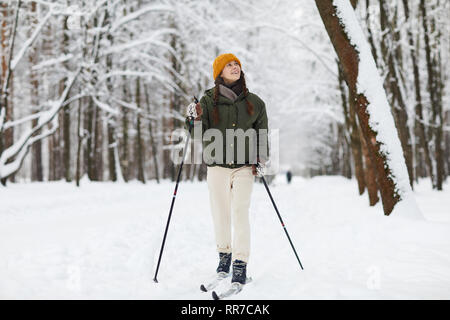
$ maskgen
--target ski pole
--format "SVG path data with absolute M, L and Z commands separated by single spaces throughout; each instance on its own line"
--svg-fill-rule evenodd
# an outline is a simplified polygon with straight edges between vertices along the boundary
M 267 191 L 271 201 L 274 207 L 279 219 L 288 239 L 290 244 L 299 263 L 302 270 L 303 270 L 303 267 L 295 248 L 292 242 L 288 232 L 280 214 L 274 200 L 270 191 L 267 184 L 263 174 L 262 173 L 262 169 L 259 163 L 257 165 L 258 172 L 260 176 Z
M 167 235 L 170 222 L 175 201 L 177 193 L 180 178 L 187 150 L 188 145 L 190 140 L 191 133 L 193 126 L 194 118 L 192 114 L 188 116 L 189 122 L 189 134 L 187 138 L 183 152 L 182 162 L 181 163 L 178 171 L 176 183 L 169 212 L 168 218 L 165 230 L 161 247 L 158 261 L 156 270 L 153 281 L 156 283 L 158 283 L 157 277 L 164 248 Z M 194 96 L 195 103 L 198 103 L 198 99 Z

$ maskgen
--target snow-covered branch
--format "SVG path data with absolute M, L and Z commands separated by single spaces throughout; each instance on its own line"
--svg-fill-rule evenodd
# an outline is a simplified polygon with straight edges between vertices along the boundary
M 126 43 L 114 46 L 107 49 L 103 50 L 101 54 L 99 54 L 100 57 L 114 53 L 118 53 L 122 51 L 146 44 L 151 44 L 160 45 L 165 47 L 168 46 L 166 43 L 161 43 L 158 38 L 165 35 L 173 34 L 177 34 L 179 32 L 175 29 L 169 28 L 163 28 L 165 29 L 160 29 L 151 34 L 151 36 L 146 38 L 130 41 Z
M 17 65 L 24 56 L 26 52 L 32 45 L 42 30 L 42 29 L 46 24 L 53 14 L 53 11 L 50 9 L 46 16 L 43 19 L 36 28 L 30 38 L 26 40 L 22 47 L 19 51 L 16 57 L 12 60 L 11 65 L 11 70 L 13 71 L 16 67 Z
M 35 65 L 30 68 L 34 71 L 37 71 L 45 68 L 51 66 L 69 61 L 75 57 L 73 54 L 65 54 L 67 55 L 62 55 L 58 57 L 49 59 Z
M 4 123 L 4 130 L 17 126 L 26 122 L 31 121 L 40 117 L 40 112 L 38 113 L 34 113 L 17 120 L 12 121 L 8 121 Z M 36 109 L 40 109 L 42 106 L 38 107 L 40 108 L 36 108 Z
M 259 23 L 261 24 L 257 24 L 246 27 L 246 29 L 268 28 L 280 32 L 299 43 L 303 48 L 313 54 L 324 67 L 329 72 L 337 79 L 338 77 L 337 73 L 333 70 L 320 54 L 309 45 L 305 43 L 302 39 L 294 34 L 294 32 L 288 30 L 282 27 L 276 25 L 265 23 Z
M 82 68 L 78 68 L 76 72 L 71 77 L 67 82 L 66 88 L 60 97 L 59 100 L 50 102 L 51 107 L 49 110 L 41 112 L 36 125 L 22 133 L 21 137 L 11 146 L 4 150 L 0 156 L 0 178 L 5 178 L 17 171 L 20 167 L 26 154 L 27 154 L 29 148 L 34 142 L 51 134 L 55 130 L 45 130 L 40 134 L 36 135 L 44 126 L 54 119 L 61 108 Z M 53 124 L 53 128 L 57 127 Z
M 114 114 L 112 115 L 117 115 L 119 114 L 118 110 L 114 109 L 108 104 L 100 101 L 94 96 L 92 96 L 92 98 L 95 104 L 101 109 L 107 113 Z
M 111 28 L 110 32 L 112 33 L 115 31 L 124 24 L 136 19 L 145 14 L 151 12 L 173 12 L 173 7 L 162 5 L 150 5 L 148 6 L 143 8 L 127 15 L 115 23 Z

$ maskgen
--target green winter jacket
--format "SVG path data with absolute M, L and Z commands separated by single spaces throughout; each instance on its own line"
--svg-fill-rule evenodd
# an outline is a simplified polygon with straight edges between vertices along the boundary
M 229 168 L 235 168 L 256 163 L 257 158 L 265 162 L 269 154 L 267 133 L 268 127 L 268 121 L 265 104 L 257 95 L 249 92 L 247 98 L 253 105 L 253 115 L 249 115 L 247 111 L 247 106 L 244 93 L 241 93 L 234 101 L 220 94 L 217 107 L 219 111 L 219 122 L 214 125 L 213 116 L 214 101 L 213 100 L 215 88 L 206 90 L 204 96 L 199 100 L 203 111 L 201 120 L 194 122 L 194 127 L 191 132 L 191 136 L 198 139 L 198 133 L 202 132 L 204 160 L 208 166 L 214 166 L 216 165 Z M 223 138 L 222 141 L 212 138 L 208 140 L 208 136 L 217 134 L 219 131 Z M 210 151 L 220 144 L 223 151 L 222 155 Z M 189 129 L 189 123 L 186 118 L 186 129 Z M 218 129 L 212 131 L 208 129 Z M 209 156 L 211 153 L 213 157 Z

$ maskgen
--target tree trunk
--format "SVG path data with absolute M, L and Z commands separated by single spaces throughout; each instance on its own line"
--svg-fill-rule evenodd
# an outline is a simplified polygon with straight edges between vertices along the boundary
M 116 161 L 115 156 L 115 148 L 117 143 L 115 139 L 115 121 L 112 117 L 107 121 L 108 149 L 108 161 L 109 175 L 109 179 L 112 181 L 117 181 L 117 173 L 115 165 Z
M 370 44 L 372 53 L 375 62 L 378 66 L 378 58 L 376 46 L 375 46 L 373 38 L 373 34 L 370 21 L 370 10 L 369 12 L 370 4 L 370 0 L 366 0 L 366 17 L 365 17 L 368 34 L 368 40 Z
M 145 153 L 142 140 L 141 131 L 141 116 L 139 111 L 143 109 L 141 109 L 140 86 L 140 82 L 138 77 L 136 83 L 136 95 L 135 99 L 138 110 L 136 117 L 137 117 L 136 122 L 136 128 L 137 132 L 136 137 L 136 149 L 137 171 L 137 177 L 140 182 L 145 183 L 144 165 L 145 159 Z
M 158 184 L 160 181 L 159 172 L 159 168 L 157 154 L 157 150 L 156 143 L 154 138 L 154 134 L 152 124 L 152 119 L 149 119 L 148 122 L 149 134 L 152 153 L 153 163 L 154 167 L 155 177 Z M 145 95 L 146 102 L 147 108 L 147 112 L 150 116 L 151 114 L 150 101 L 148 92 L 149 88 L 147 86 L 144 91 Z
M 42 153 L 42 144 L 40 140 L 34 143 L 31 148 L 32 162 L 32 170 L 31 181 L 43 181 Z M 30 68 L 30 102 L 33 109 L 31 113 L 38 113 L 41 111 L 39 107 L 39 84 L 36 72 Z M 34 1 L 30 3 L 30 24 L 32 30 L 37 25 L 36 12 L 36 8 L 37 4 Z M 30 48 L 28 55 L 28 59 L 31 67 L 37 64 L 37 59 L 38 55 L 35 48 Z M 37 127 L 37 119 L 32 120 L 32 127 Z M 39 135 L 41 131 L 37 131 L 35 135 Z M 27 36 L 31 37 L 31 33 Z
M 84 134 L 81 130 L 81 124 L 82 108 L 84 99 L 82 97 L 79 101 L 78 111 L 77 124 L 77 132 L 78 142 L 77 149 L 76 168 L 76 172 L 75 177 L 76 181 L 76 185 L 78 188 L 80 184 L 81 172 L 82 168 L 81 167 L 81 154 L 83 139 Z
M 64 109 L 63 114 L 63 140 L 64 142 L 63 147 L 64 177 L 67 182 L 71 182 L 72 178 L 71 171 L 71 148 L 70 125 L 71 121 L 70 108 L 68 104 Z M 63 36 L 62 47 L 61 49 L 63 53 L 67 54 L 67 49 L 69 45 L 69 39 L 67 33 L 68 29 L 67 22 L 69 17 L 65 16 L 62 21 Z M 64 84 L 66 80 L 67 82 L 67 77 L 64 77 L 60 84 L 61 89 L 64 90 Z M 67 71 L 68 69 L 67 64 L 64 64 Z
M 102 113 L 101 109 L 96 107 L 95 114 L 95 121 L 94 125 L 95 125 L 94 131 L 95 135 L 94 142 L 94 149 L 93 160 L 95 164 L 94 173 L 95 181 L 103 181 L 103 137 Z
M 345 82 L 344 77 L 340 63 L 338 61 L 338 74 L 339 86 L 341 94 L 341 100 L 344 116 L 347 131 L 350 138 L 350 147 L 353 158 L 354 167 L 355 171 L 355 176 L 357 180 L 359 193 L 360 195 L 364 193 L 365 187 L 364 175 L 363 166 L 359 136 L 355 136 L 355 133 L 358 134 L 358 130 L 355 116 L 354 107 L 350 101 L 347 96 L 347 90 L 344 83 Z M 348 109 L 347 104 L 350 104 Z
M 87 137 L 86 142 L 85 160 L 86 166 L 86 171 L 90 180 L 92 181 L 96 179 L 94 174 L 95 170 L 94 151 L 94 142 L 93 144 L 94 136 L 94 114 L 95 108 L 92 101 L 92 97 L 89 97 L 88 106 L 85 119 L 85 125 Z
M 31 150 L 32 160 L 32 170 L 31 181 L 43 181 L 42 153 L 42 144 L 40 140 L 35 142 L 32 146 Z M 36 106 L 38 102 L 37 92 L 38 88 L 37 83 L 35 76 L 31 76 L 32 88 L 33 93 L 31 95 L 31 100 L 33 105 Z M 32 127 L 38 126 L 37 120 L 32 120 Z M 32 113 L 38 113 L 40 110 L 36 110 Z M 38 135 L 41 132 L 37 132 Z
M 63 147 L 63 159 L 64 167 L 63 165 L 64 175 L 66 182 L 72 182 L 71 167 L 71 154 L 70 150 L 71 150 L 70 127 L 71 119 L 69 106 L 66 106 L 63 111 L 63 142 L 64 140 Z
M 446 131 L 445 136 L 445 156 L 447 168 L 447 176 L 450 176 L 450 132 L 448 131 Z M 450 127 L 450 111 L 446 111 L 445 114 L 445 119 L 444 124 L 445 122 L 446 127 Z
M 12 120 L 13 112 L 12 99 L 9 99 L 9 96 L 12 96 L 12 86 L 10 86 L 12 79 L 11 63 L 17 31 L 19 12 L 22 1 L 18 0 L 16 10 L 14 16 L 13 25 L 9 33 L 9 43 L 7 41 L 7 33 L 9 11 L 6 3 L 2 2 L 1 6 L 4 18 L 1 24 L 1 64 L 2 70 L 0 80 L 0 156 L 4 150 L 13 144 L 14 140 L 14 134 L 13 127 L 5 131 L 3 127 L 4 123 L 9 120 Z M 0 183 L 5 186 L 8 179 L 5 178 L 0 179 Z M 10 176 L 11 180 L 15 179 L 11 176 Z M 9 44 L 9 48 L 7 48 L 8 44 Z
M 386 83 L 385 87 L 391 95 L 391 105 L 394 116 L 394 118 L 399 135 L 408 172 L 410 185 L 413 186 L 414 175 L 412 159 L 412 152 L 411 139 L 408 126 L 408 119 L 405 102 L 399 85 L 400 83 L 400 77 L 395 66 L 399 67 L 399 61 L 395 59 L 395 48 L 397 44 L 395 40 L 395 35 L 390 33 L 395 33 L 396 27 L 395 23 L 390 29 L 388 26 L 390 22 L 388 9 L 385 0 L 379 0 L 380 14 L 380 23 L 382 36 L 381 47 L 382 56 L 387 72 Z M 392 19 L 394 24 L 396 19 Z
M 111 114 L 107 117 L 107 134 L 108 146 L 107 148 L 108 158 L 109 180 L 114 181 L 114 182 L 118 180 L 118 170 L 121 168 L 117 168 L 116 165 L 118 162 L 116 158 L 116 151 L 118 142 L 116 137 L 117 123 L 116 116 Z M 113 68 L 112 54 L 108 54 L 105 59 L 106 59 L 106 73 L 110 72 Z M 112 80 L 109 76 L 106 80 L 106 86 L 108 90 L 108 97 L 110 97 L 113 93 L 114 88 Z M 110 16 L 110 12 L 111 8 L 107 8 L 105 11 L 105 25 L 111 24 Z M 111 47 L 113 45 L 114 39 L 111 33 L 108 33 L 106 37 Z M 109 99 L 109 104 L 111 104 L 111 99 Z
M 438 77 L 438 73 L 436 70 L 438 62 L 432 52 L 432 48 L 430 44 L 428 22 L 427 12 L 425 2 L 426 1 L 422 0 L 420 2 L 420 10 L 422 15 L 422 19 L 424 34 L 426 60 L 428 75 L 428 90 L 430 94 L 432 112 L 433 130 L 435 141 L 435 150 L 436 172 L 435 174 L 437 190 L 442 190 L 442 187 L 444 175 L 444 165 L 442 145 L 443 127 L 442 105 L 442 101 L 439 97 L 439 92 L 440 80 Z
M 342 65 L 342 67 L 346 82 L 349 88 L 350 97 L 351 101 L 356 101 L 356 111 L 361 129 L 368 148 L 371 159 L 376 169 L 377 185 L 381 195 L 384 212 L 387 216 L 391 213 L 397 203 L 401 200 L 401 192 L 398 188 L 396 178 L 393 174 L 390 163 L 385 152 L 381 147 L 384 143 L 380 140 L 377 140 L 377 134 L 370 125 L 370 121 L 372 116 L 369 112 L 368 107 L 370 102 L 357 84 L 359 69 L 360 54 L 351 43 L 344 27 L 340 22 L 337 10 L 333 5 L 332 1 L 316 0 L 316 5 L 331 41 Z M 353 23 L 358 24 L 356 17 L 352 15 Z M 374 68 L 376 64 L 372 60 Z M 390 113 L 385 116 L 391 117 Z M 396 128 L 389 128 L 390 130 Z
M 128 116 L 128 109 L 124 107 L 122 109 L 122 154 L 121 158 L 122 170 L 124 178 L 126 182 L 129 180 L 129 150 L 128 123 L 129 123 Z M 125 96 L 127 96 L 126 93 Z
M 415 97 L 415 115 L 416 117 L 414 122 L 416 135 L 419 139 L 420 146 L 424 153 L 424 158 L 428 174 L 433 184 L 435 180 L 433 176 L 434 175 L 428 142 L 426 138 L 426 129 L 424 123 L 420 81 L 419 69 L 417 60 L 420 56 L 416 53 L 415 46 L 413 37 L 410 27 L 407 30 L 408 39 L 413 70 L 414 79 Z M 403 4 L 405 16 L 406 20 L 409 21 L 410 17 L 409 9 L 408 4 L 409 0 L 403 0 Z
M 351 179 L 352 178 L 351 159 L 351 144 L 348 132 L 345 128 L 343 134 L 342 156 L 342 173 L 341 171 L 342 176 L 347 177 L 345 178 Z
M 361 147 L 364 158 L 365 164 L 364 177 L 366 182 L 366 186 L 368 191 L 369 205 L 374 206 L 379 201 L 377 184 L 376 179 L 376 169 L 373 164 L 364 138 L 360 131 L 360 137 Z
M 123 108 L 122 125 L 122 131 L 123 129 L 122 137 L 122 158 L 121 156 L 122 169 L 125 181 L 129 181 L 130 177 L 130 172 L 129 167 L 130 169 L 129 150 L 129 145 L 128 124 L 129 123 L 128 116 L 128 112 L 127 108 Z

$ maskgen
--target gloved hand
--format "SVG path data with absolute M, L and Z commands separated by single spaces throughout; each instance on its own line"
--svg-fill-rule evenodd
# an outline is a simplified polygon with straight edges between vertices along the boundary
M 190 104 L 189 105 L 187 108 L 187 116 L 190 117 L 194 117 L 194 120 L 200 120 L 203 112 L 200 103 L 194 103 L 194 102 Z
M 195 108 L 197 116 L 195 119 L 196 120 L 201 120 L 201 117 L 203 113 L 202 108 L 200 103 L 197 103 L 195 106 Z
M 262 167 L 263 167 L 265 163 L 266 162 L 258 157 L 257 160 L 257 164 L 252 164 L 252 172 L 254 176 L 257 176 L 258 175 L 257 166 L 258 165 Z

